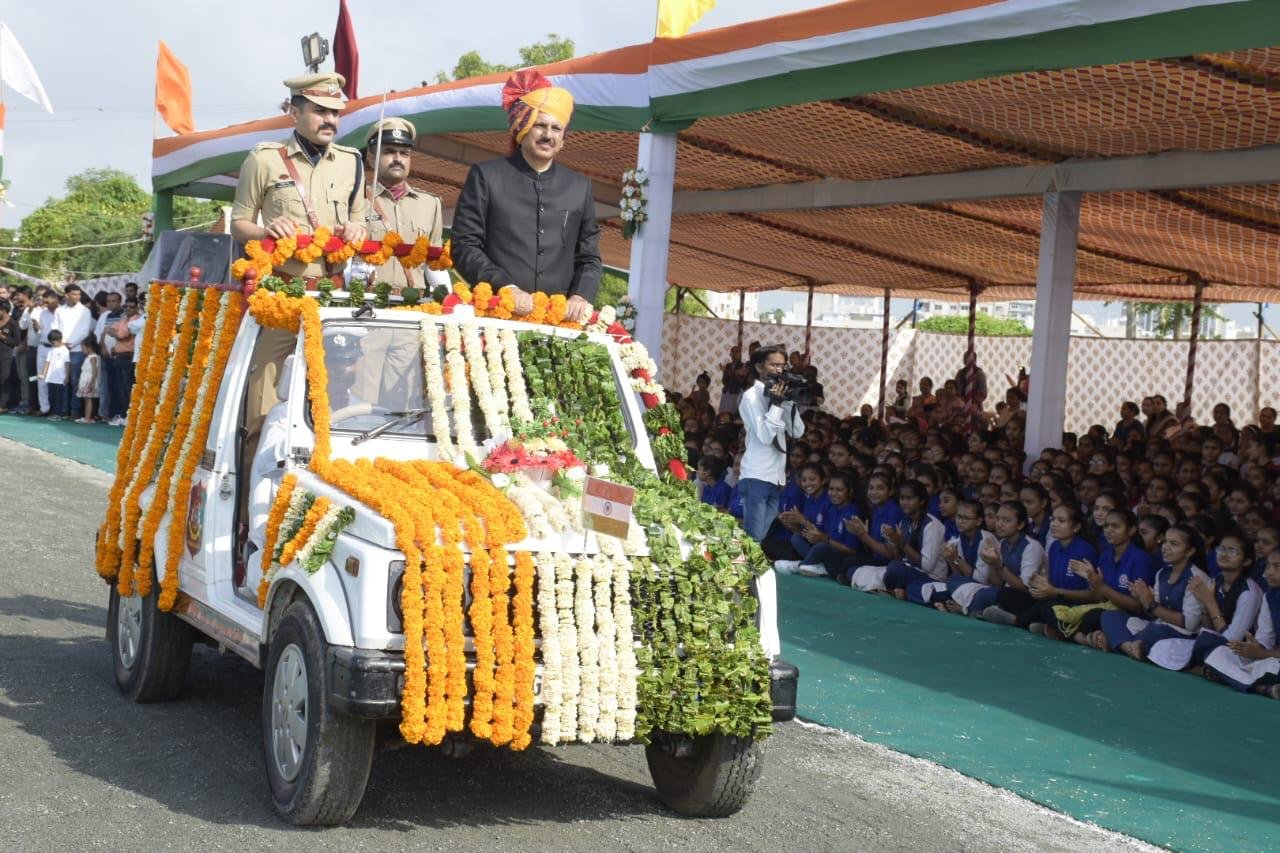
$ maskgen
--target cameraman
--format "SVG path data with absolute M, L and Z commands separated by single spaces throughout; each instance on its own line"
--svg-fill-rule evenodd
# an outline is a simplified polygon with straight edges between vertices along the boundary
M 797 389 L 789 387 L 782 377 L 788 363 L 784 347 L 771 346 L 756 349 L 749 359 L 757 379 L 743 394 L 738 408 L 746 433 L 739 485 L 743 506 L 743 523 L 748 534 L 758 541 L 764 539 L 777 514 L 781 490 L 784 484 L 788 437 L 799 438 L 805 431 L 794 401 L 789 399 Z

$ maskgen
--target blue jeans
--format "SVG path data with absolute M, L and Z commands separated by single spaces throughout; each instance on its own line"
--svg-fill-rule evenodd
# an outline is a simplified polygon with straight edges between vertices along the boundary
M 781 486 L 756 479 L 741 479 L 738 484 L 743 506 L 743 525 L 747 533 L 758 542 L 763 541 L 777 515 L 781 491 Z
M 67 417 L 69 413 L 69 406 L 70 386 L 62 384 L 47 383 L 50 406 L 50 414 L 54 416 Z
M 82 412 L 82 399 L 78 394 L 79 382 L 81 371 L 86 354 L 78 347 L 71 352 L 68 368 L 67 391 L 67 402 L 68 412 L 63 412 L 64 415 L 70 412 L 72 403 L 76 404 L 75 411 Z

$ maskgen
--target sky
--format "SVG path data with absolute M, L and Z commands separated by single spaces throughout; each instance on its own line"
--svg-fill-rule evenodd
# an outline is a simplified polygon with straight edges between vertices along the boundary
M 162 39 L 191 72 L 195 125 L 202 131 L 275 114 L 285 92 L 281 80 L 303 72 L 300 38 L 315 31 L 332 41 L 339 0 L 109 0 L 0 0 L 0 16 L 23 46 L 46 89 L 55 111 L 52 116 L 11 91 L 5 93 L 4 177 L 12 182 L 7 197 L 14 206 L 0 213 L 0 224 L 11 227 L 50 197 L 62 194 L 66 178 L 94 166 L 125 170 L 149 188 L 157 41 Z M 453 67 L 459 55 L 477 49 L 488 61 L 516 64 L 519 49 L 552 33 L 574 40 L 578 56 L 647 41 L 653 37 L 657 0 L 544 0 L 534 3 L 511 0 L 468 0 L 462 3 L 347 0 L 360 48 L 360 95 L 414 87 Z M 695 26 L 698 31 L 824 5 L 814 0 L 722 0 Z M 535 24 L 535 9 L 546 14 Z

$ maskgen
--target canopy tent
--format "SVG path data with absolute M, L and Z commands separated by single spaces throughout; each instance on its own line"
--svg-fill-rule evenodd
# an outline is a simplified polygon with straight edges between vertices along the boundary
M 543 66 L 544 73 L 573 92 L 580 105 L 561 162 L 592 177 L 603 216 L 615 214 L 622 171 L 638 163 L 651 173 L 649 218 L 637 240 L 623 241 L 617 219 L 606 220 L 601 251 L 607 264 L 631 269 L 631 292 L 639 307 L 637 337 L 656 352 L 665 286 L 727 290 L 779 289 L 976 301 L 1037 298 L 1028 448 L 1033 454 L 1059 438 L 1071 300 L 1077 295 L 1098 299 L 1272 301 L 1280 281 L 1280 40 L 1280 0 L 855 0 L 813 10 Z M 453 204 L 469 164 L 505 154 L 508 145 L 496 76 L 390 94 L 386 114 L 407 117 L 420 130 L 412 180 Z M 255 142 L 282 136 L 289 123 L 279 118 L 156 142 L 153 175 L 157 191 L 229 196 L 240 160 Z M 348 105 L 344 141 L 359 141 L 381 107 L 376 96 Z
M 1210 302 L 1273 300 L 1280 249 L 1280 148 L 1280 59 L 1280 2 L 1179 2 L 862 0 L 556 63 L 543 70 L 574 93 L 579 104 L 562 162 L 593 177 L 603 214 L 615 215 L 621 172 L 635 164 L 635 132 L 642 128 L 678 131 L 668 281 L 677 286 L 718 290 L 814 289 L 823 292 L 961 300 L 1030 298 L 1035 292 L 1041 211 L 1038 194 L 1052 188 L 1087 190 L 1081 211 L 1076 290 L 1098 299 L 1190 300 L 1198 277 Z M 453 204 L 470 163 L 506 153 L 505 119 L 498 105 L 503 74 L 390 94 L 386 114 L 407 117 L 421 133 L 412 181 Z M 257 142 L 281 137 L 289 122 L 277 118 L 155 141 L 155 189 L 228 199 L 244 154 Z M 382 107 L 377 95 L 351 103 L 343 120 L 344 141 L 357 144 Z M 607 265 L 628 268 L 630 249 L 615 218 L 605 223 L 602 251 Z

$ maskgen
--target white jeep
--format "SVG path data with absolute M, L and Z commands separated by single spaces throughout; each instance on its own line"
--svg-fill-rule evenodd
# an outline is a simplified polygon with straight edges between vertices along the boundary
M 113 583 L 107 620 L 118 689 L 136 702 L 168 701 L 180 695 L 194 642 L 205 642 L 236 654 L 265 672 L 261 730 L 272 801 L 280 815 L 297 824 L 329 824 L 347 821 L 362 800 L 374 752 L 376 721 L 399 719 L 405 669 L 400 591 L 405 565 L 391 521 L 315 476 L 307 467 L 315 444 L 302 333 L 264 327 L 246 312 L 229 354 L 205 444 L 188 493 L 177 496 L 188 508 L 176 603 L 167 613 L 157 606 L 157 594 L 121 596 Z M 435 460 L 439 454 L 424 386 L 420 313 L 367 306 L 320 308 L 328 375 L 333 459 Z M 646 739 L 648 764 L 661 801 L 681 813 L 706 816 L 732 814 L 746 802 L 762 769 L 759 742 L 752 737 L 653 730 Z M 352 506 L 355 520 L 342 530 L 322 566 L 309 572 L 295 560 L 271 571 L 264 606 L 259 606 L 263 533 L 275 489 L 287 473 L 312 494 Z M 591 337 L 606 349 L 635 458 L 651 472 L 655 467 L 642 410 L 614 340 L 605 334 Z M 518 548 L 537 553 L 595 554 L 598 534 L 566 530 L 553 537 L 524 540 Z M 794 714 L 796 672 L 777 660 L 772 667 L 773 719 L 790 719 Z M 163 515 L 153 540 L 138 543 L 139 550 L 153 549 L 157 568 L 168 563 L 172 507 Z M 492 319 L 468 319 L 481 327 L 574 338 L 582 333 Z M 765 594 L 760 616 L 766 630 L 774 630 L 774 597 Z M 444 747 L 460 752 L 466 749 L 466 734 L 447 737 Z M 156 497 L 154 483 L 141 494 L 143 512 Z M 485 438 L 483 421 L 477 418 L 477 439 Z M 535 704 L 541 707 L 539 662 Z M 475 664 L 468 644 L 468 667 Z

